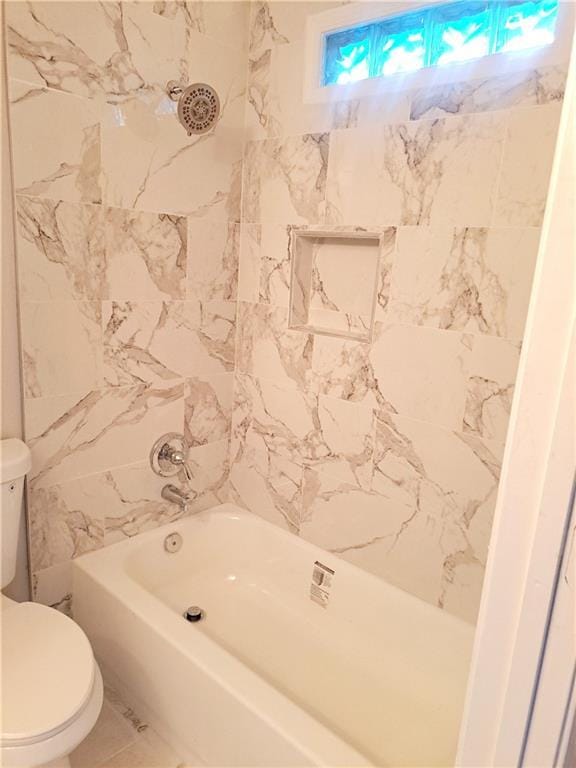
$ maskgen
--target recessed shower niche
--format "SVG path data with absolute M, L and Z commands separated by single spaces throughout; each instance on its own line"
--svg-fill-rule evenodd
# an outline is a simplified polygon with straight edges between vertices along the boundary
M 290 328 L 318 334 L 337 336 L 367 342 L 371 341 L 377 295 L 382 239 L 381 233 L 362 230 L 347 231 L 311 230 L 294 229 L 291 233 L 290 244 L 292 265 L 289 324 Z

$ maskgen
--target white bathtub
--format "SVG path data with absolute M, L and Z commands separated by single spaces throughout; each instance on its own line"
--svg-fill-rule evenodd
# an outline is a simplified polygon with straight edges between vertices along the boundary
M 229 503 L 75 560 L 74 567 L 74 613 L 103 663 L 120 681 L 159 732 L 191 759 L 196 754 L 210 766 L 288 766 L 321 765 L 449 766 L 453 765 L 473 634 L 472 627 Z M 328 604 L 325 608 L 310 599 L 311 576 L 316 559 L 335 571 Z M 164 538 L 171 532 L 180 532 L 184 544 L 176 555 L 164 551 Z M 181 614 L 191 604 L 205 609 L 205 619 L 189 624 Z

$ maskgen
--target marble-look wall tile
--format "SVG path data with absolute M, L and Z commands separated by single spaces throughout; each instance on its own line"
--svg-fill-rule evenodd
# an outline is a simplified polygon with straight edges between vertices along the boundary
M 187 298 L 202 301 L 235 301 L 237 296 L 240 238 L 240 225 L 233 223 L 220 223 L 193 219 L 189 219 L 188 226 Z
M 334 94 L 334 100 L 321 103 L 304 103 L 303 96 L 304 69 L 306 60 L 305 43 L 303 39 L 291 43 L 279 44 L 250 56 L 248 63 L 246 118 L 246 139 L 251 140 L 293 135 L 322 133 L 337 129 L 352 128 L 375 123 L 391 123 L 409 119 L 410 101 L 408 94 L 401 91 L 386 93 L 385 97 L 379 96 L 352 99 L 338 100 L 341 94 Z
M 100 203 L 102 199 L 101 176 L 100 114 L 97 107 L 88 101 L 39 87 L 13 82 L 11 86 L 10 115 L 14 172 L 14 186 L 17 193 L 73 202 Z
M 235 407 L 233 418 L 233 444 L 253 449 L 270 461 L 282 460 L 295 468 L 296 475 L 299 467 L 310 467 L 336 477 L 347 476 L 361 487 L 369 487 L 372 471 L 373 411 L 369 405 L 351 403 L 290 388 L 274 381 L 254 379 L 246 376 L 238 376 L 236 380 Z
M 73 393 L 85 394 L 100 385 L 102 370 L 101 306 L 99 302 L 77 301 L 53 301 L 49 302 L 25 302 L 20 305 L 22 361 L 25 397 L 36 398 Z
M 19 290 L 21 299 L 31 301 L 74 299 L 79 300 L 106 298 L 107 292 L 103 213 L 101 206 L 59 202 L 45 199 L 17 197 L 17 232 L 19 275 Z
M 374 466 L 374 475 L 371 487 L 363 490 L 349 478 L 340 478 L 312 470 L 305 470 L 300 535 L 427 601 L 450 610 L 468 621 L 474 621 L 481 587 L 492 514 L 499 474 L 500 452 L 494 446 L 479 442 L 471 444 L 461 435 L 425 423 L 383 413 L 376 423 Z
M 300 534 L 304 539 L 346 559 L 379 576 L 385 576 L 372 562 L 374 550 L 389 547 L 410 518 L 411 512 L 409 508 L 361 486 L 349 478 L 342 478 L 314 469 L 307 468 L 304 473 L 303 498 L 300 525 Z
M 419 90 L 413 94 L 410 111 L 410 119 L 435 118 L 450 115 L 509 109 L 515 107 L 538 105 L 561 101 L 563 97 L 567 70 L 566 66 L 555 66 L 521 71 L 485 79 L 466 81 Z
M 506 437 L 520 352 L 520 343 L 487 336 L 478 336 L 474 338 L 467 364 L 468 379 L 465 410 L 462 428 L 464 432 L 504 444 Z
M 326 102 L 321 104 L 308 104 L 303 102 L 301 85 L 304 81 L 305 47 L 303 40 L 294 43 L 276 46 L 272 49 L 267 49 L 254 58 L 249 58 L 248 66 L 246 130 L 246 139 L 251 140 L 293 135 L 321 133 L 337 128 L 350 128 L 358 125 L 359 113 L 359 100 Z M 390 109 L 386 110 L 389 117 L 405 117 L 406 110 Z
M 238 371 L 261 378 L 272 379 L 292 387 L 304 387 L 307 383 L 314 340 L 312 335 L 288 329 L 288 312 L 286 308 L 259 304 L 251 304 L 240 302 L 238 312 L 238 321 L 239 325 L 237 341 L 236 366 Z
M 454 330 L 463 330 L 515 339 L 522 339 L 540 235 L 539 229 L 499 229 L 477 228 L 453 229 L 449 227 L 416 227 L 399 229 L 397 251 L 392 272 L 390 317 L 400 322 Z
M 243 221 L 251 222 L 282 223 L 288 221 L 296 223 L 321 223 L 324 219 L 325 188 L 328 162 L 329 136 L 325 134 L 311 134 L 302 136 L 295 136 L 280 140 L 275 139 L 248 143 L 244 157 L 243 182 Z
M 470 337 L 457 333 L 449 333 L 426 328 L 403 325 L 377 323 L 375 337 L 369 356 L 371 362 L 375 389 L 368 396 L 379 406 L 392 412 L 449 428 L 460 429 L 464 412 L 466 393 L 466 363 L 471 342 Z
M 189 137 L 176 116 L 176 106 L 164 93 L 149 100 L 135 98 L 121 105 L 107 108 L 102 125 L 102 159 L 105 202 L 117 207 L 148 211 L 162 211 L 218 221 L 239 221 L 240 199 L 242 101 L 239 96 L 230 102 L 220 90 L 222 109 L 218 123 L 211 133 Z M 205 81 L 216 84 L 207 72 Z
M 546 106 L 510 112 L 502 164 L 494 221 L 495 225 L 508 226 L 540 226 L 543 218 L 560 116 L 561 104 L 554 103 Z
M 248 20 L 250 8 L 250 2 L 242 0 L 215 2 L 208 0 L 154 0 L 153 7 L 154 12 L 166 19 L 185 24 L 187 29 L 207 36 L 236 49 L 244 50 L 248 43 Z
M 384 414 L 377 424 L 373 491 L 410 508 L 411 513 L 392 540 L 372 548 L 369 568 L 380 567 L 383 576 L 399 586 L 443 608 L 459 591 L 467 596 L 455 613 L 468 620 L 474 622 L 480 594 L 501 461 L 501 449 L 493 444 L 469 441 L 457 433 L 438 429 L 432 425 Z M 361 550 L 356 551 L 356 557 L 362 558 Z
M 185 60 L 185 25 L 168 24 L 152 11 L 152 3 L 93 3 L 78 5 L 62 2 L 9 2 L 7 6 L 7 39 L 9 51 L 8 68 L 12 77 L 86 97 L 104 97 L 110 101 L 119 101 L 139 93 L 163 88 L 167 80 L 178 75 Z
M 329 336 L 313 336 L 313 348 L 308 378 L 311 387 L 321 393 L 353 402 L 377 402 L 378 385 L 370 358 L 371 344 Z
M 30 566 L 33 572 L 68 561 L 79 555 L 98 549 L 103 545 L 105 498 L 102 494 L 101 484 L 92 477 L 45 488 L 31 487 L 28 497 L 28 511 L 30 546 Z
M 317 431 L 314 419 L 314 410 L 317 405 L 317 398 L 279 382 L 238 374 L 235 378 L 234 407 L 232 419 L 232 435 L 233 455 L 237 455 L 238 445 L 253 449 L 264 456 L 267 462 L 277 464 L 281 459 L 283 467 L 282 472 L 292 479 L 296 478 L 301 471 L 305 453 L 310 456 L 313 450 L 313 445 L 308 449 L 304 448 L 304 443 Z
M 255 450 L 238 441 L 232 451 L 232 461 L 230 479 L 230 493 L 231 501 L 248 510 L 294 533 L 298 533 L 301 502 L 301 486 L 302 468 L 297 468 L 290 462 L 266 453 Z
M 162 499 L 161 494 L 162 488 L 168 481 L 152 472 L 148 460 L 111 469 L 105 472 L 76 481 L 84 490 L 83 509 L 101 515 L 104 526 L 103 546 L 109 545 L 170 522 L 182 516 L 181 510 Z
M 185 392 L 185 408 L 184 435 L 189 446 L 197 446 L 221 440 L 230 439 L 233 397 L 233 373 L 219 375 L 196 376 L 187 380 Z
M 31 578 L 32 586 L 32 600 L 57 609 L 69 616 L 72 616 L 72 577 L 70 560 L 34 573 Z
M 261 224 L 260 229 L 259 243 L 260 247 L 260 279 L 259 298 L 261 302 L 285 307 L 289 306 L 291 271 L 290 235 L 292 227 L 288 226 L 269 224 Z
M 152 445 L 159 435 L 169 431 L 181 431 L 184 417 L 184 386 L 181 381 L 162 386 L 148 387 L 144 385 L 91 392 L 80 399 L 71 395 L 30 400 L 25 403 L 25 424 L 26 438 L 32 452 L 32 468 L 29 478 L 36 490 L 70 481 L 80 477 L 147 458 Z
M 190 498 L 185 514 L 192 514 L 220 504 L 228 500 L 229 494 L 230 459 L 230 440 L 222 440 L 194 447 L 190 450 L 187 463 L 192 476 L 190 480 L 183 478 L 181 472 L 179 477 L 184 487 L 188 491 Z
M 193 301 L 173 301 L 169 302 L 103 302 L 104 349 L 104 380 L 107 385 L 119 386 L 142 382 L 159 383 L 200 374 L 220 374 L 232 370 L 234 359 L 235 321 L 235 304 L 230 302 L 211 302 L 204 304 Z
M 109 295 L 111 299 L 160 299 L 164 298 L 185 299 L 186 285 L 187 229 L 186 218 L 163 213 L 153 214 L 113 208 L 106 211 L 106 243 Z
M 259 224 L 242 224 L 241 225 L 240 244 L 240 258 L 238 280 L 238 301 L 255 303 L 259 300 L 260 290 L 261 260 L 261 229 Z
M 397 224 L 411 225 L 444 224 L 482 226 L 490 225 L 506 120 L 500 115 L 475 115 L 441 120 L 434 120 L 333 132 L 330 136 L 330 151 L 326 195 L 328 220 L 333 223 L 370 225 Z
M 256 56 L 263 50 L 287 44 L 304 38 L 307 18 L 311 15 L 342 5 L 342 0 L 302 0 L 302 2 L 290 2 L 290 0 L 257 0 L 251 4 L 249 47 L 250 56 Z

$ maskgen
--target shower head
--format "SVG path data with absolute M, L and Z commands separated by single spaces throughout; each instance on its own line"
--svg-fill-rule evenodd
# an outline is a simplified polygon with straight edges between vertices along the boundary
M 217 121 L 220 111 L 220 102 L 216 91 L 209 85 L 202 83 L 195 83 L 187 87 L 183 87 L 171 80 L 168 84 L 168 93 L 171 99 L 178 102 L 178 118 L 189 135 L 196 134 L 204 134 L 213 128 Z

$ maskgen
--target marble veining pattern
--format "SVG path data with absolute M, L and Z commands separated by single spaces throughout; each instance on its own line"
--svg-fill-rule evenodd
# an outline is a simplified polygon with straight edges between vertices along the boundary
M 495 201 L 497 178 L 507 122 L 500 114 L 485 114 L 446 119 L 416 121 L 402 124 L 337 131 L 330 134 L 330 152 L 326 191 L 327 218 L 330 223 L 371 225 L 394 224 L 414 225 L 443 224 L 489 226 Z M 362 184 L 353 183 L 355 178 L 362 178 Z
M 249 222 L 265 222 L 270 223 L 290 221 L 297 223 L 318 223 L 324 220 L 326 180 L 329 152 L 329 136 L 325 134 L 310 134 L 278 140 L 274 139 L 248 143 L 244 157 L 243 186 L 243 220 Z
M 475 80 L 434 87 L 419 91 L 414 94 L 411 101 L 410 116 L 411 120 L 507 109 L 515 107 L 538 105 L 562 101 L 566 76 L 566 68 L 559 66 L 527 70 L 482 80 Z
M 156 1 L 147 3 L 7 3 L 8 68 L 17 209 L 18 263 L 24 369 L 26 438 L 33 451 L 34 468 L 29 479 L 31 555 L 35 598 L 69 612 L 71 604 L 70 559 L 178 518 L 183 512 L 160 499 L 162 480 L 148 471 L 147 454 L 154 440 L 165 431 L 183 431 L 191 447 L 189 461 L 189 514 L 229 499 L 467 621 L 475 621 L 565 80 L 562 64 L 455 84 L 323 104 L 303 104 L 301 93 L 307 16 L 342 3 Z M 382 233 L 374 327 L 365 342 L 288 328 L 293 229 L 327 227 L 338 233 L 365 228 Z M 163 90 L 169 79 L 212 82 L 221 97 L 222 111 L 214 132 L 188 138 Z M 347 293 L 341 265 L 326 251 L 316 266 L 311 310 L 318 325 L 344 318 L 348 328 L 366 327 L 365 313 Z
M 95 300 L 106 298 L 108 294 L 103 212 L 101 206 L 80 204 L 19 196 L 17 200 L 17 228 L 21 297 L 26 300 L 35 301 L 62 299 Z
M 462 229 L 418 227 L 399 229 L 398 250 L 392 273 L 390 316 L 401 322 L 454 330 L 463 330 L 514 339 L 522 339 L 540 233 L 538 229 L 466 228 Z
M 87 101 L 72 98 L 65 94 L 15 81 L 12 85 L 10 99 L 10 116 L 13 136 L 18 138 L 13 143 L 14 173 L 14 185 L 16 193 L 72 202 L 101 203 L 103 199 L 102 180 L 101 129 L 99 107 Z M 25 4 L 13 3 L 18 7 Z

